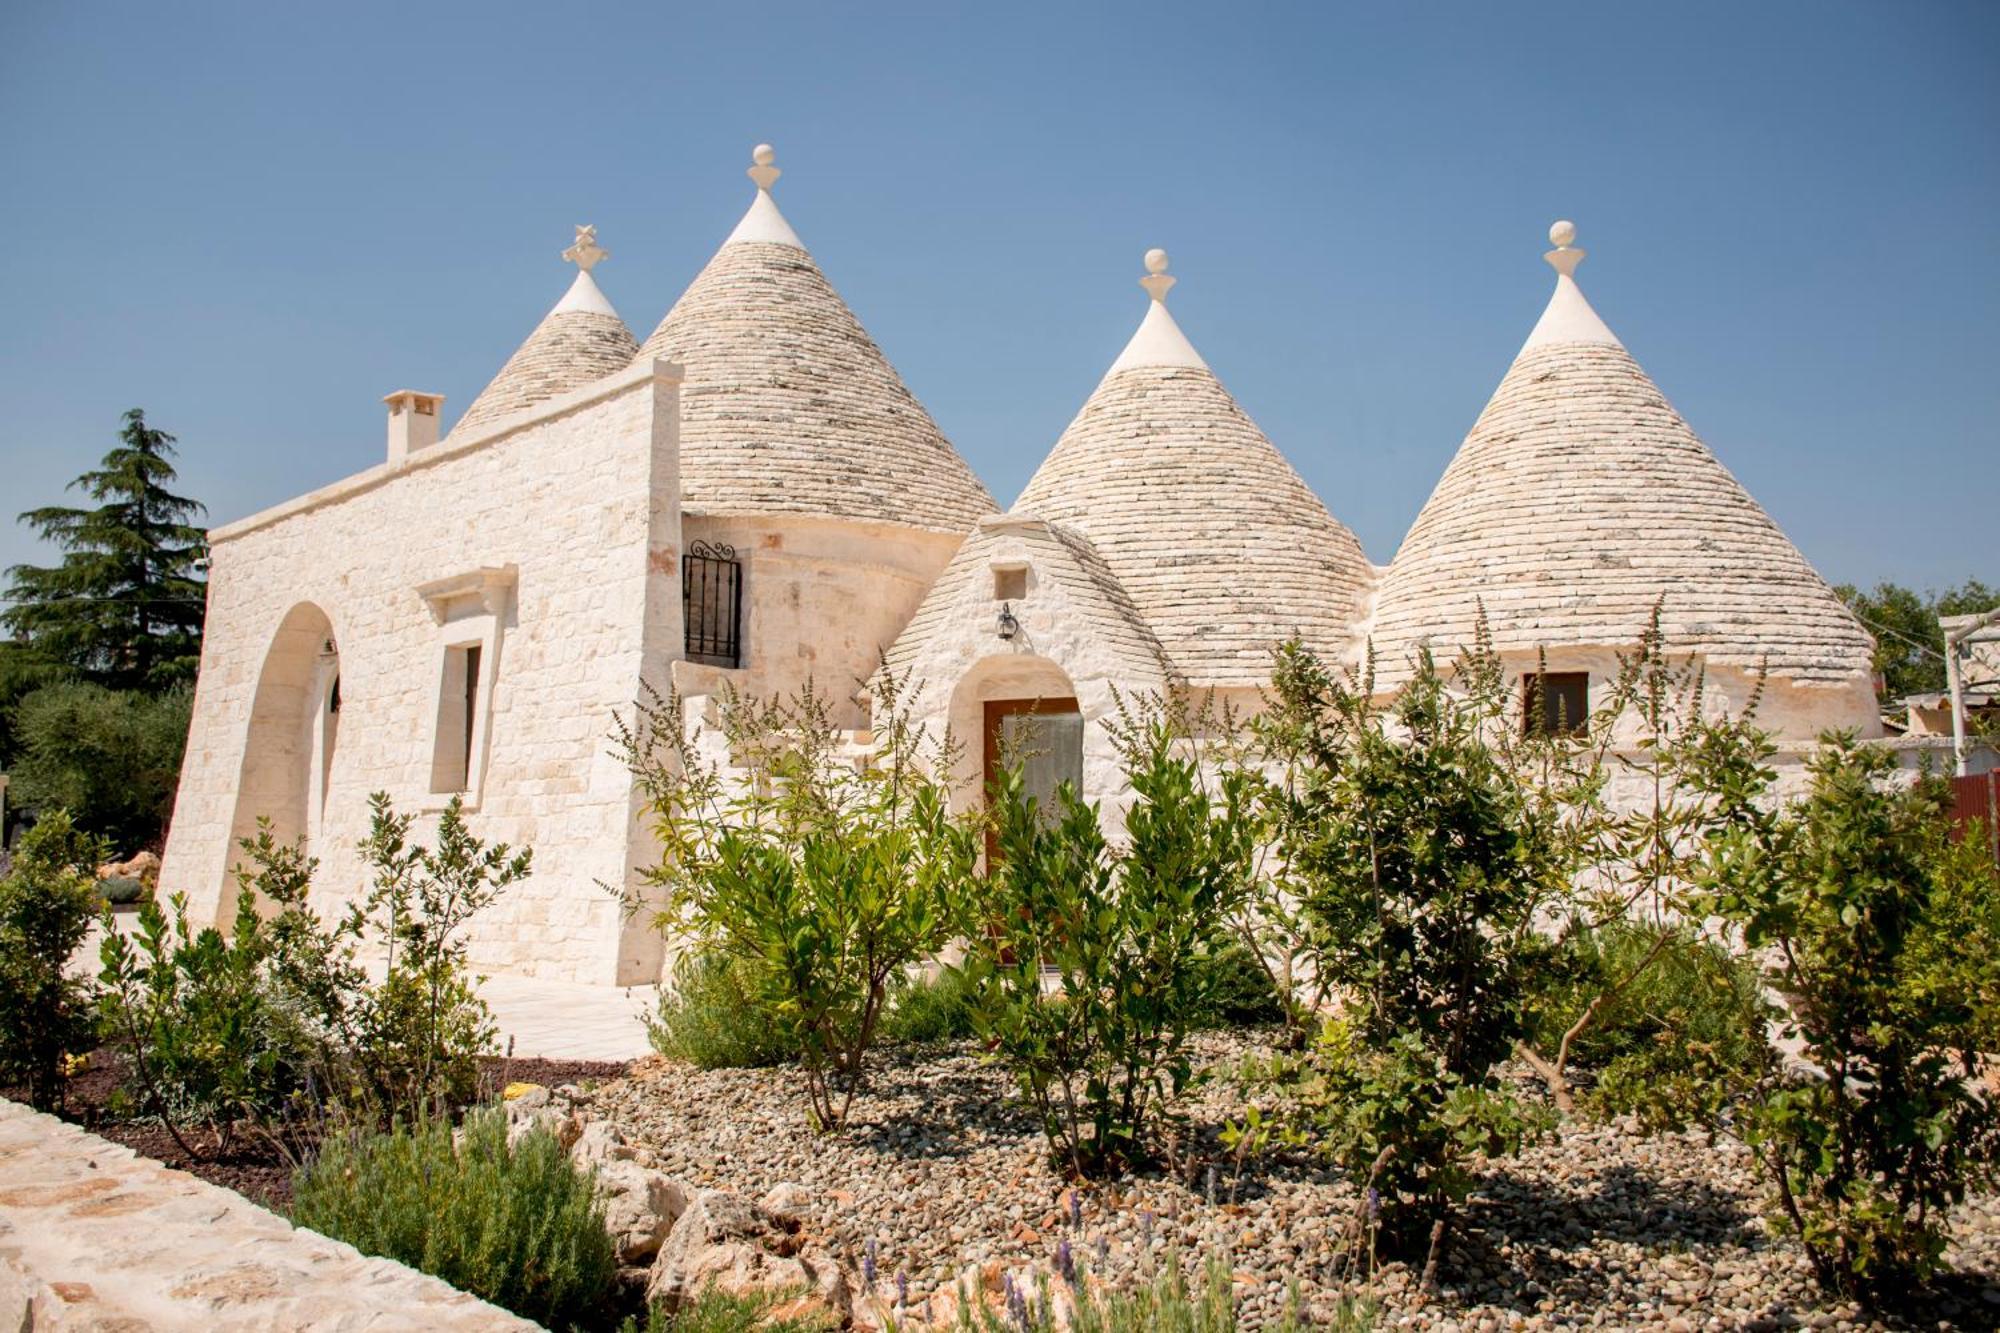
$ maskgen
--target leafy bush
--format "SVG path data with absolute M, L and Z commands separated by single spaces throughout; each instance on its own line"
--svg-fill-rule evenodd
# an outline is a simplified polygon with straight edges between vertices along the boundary
M 734 1294 L 709 1286 L 671 1315 L 663 1304 L 650 1307 L 643 1333 L 832 1333 L 839 1326 L 832 1316 L 824 1313 L 800 1316 L 776 1315 L 773 1311 L 800 1293 Z M 621 1326 L 621 1333 L 640 1333 L 641 1326 L 635 1318 L 628 1318 Z
M 640 785 L 664 859 L 645 876 L 666 900 L 656 919 L 664 931 L 731 957 L 748 992 L 797 1054 L 811 1123 L 826 1130 L 843 1123 L 894 983 L 914 962 L 932 956 L 957 932 L 979 845 L 974 825 L 950 810 L 950 755 L 913 725 L 894 681 L 879 683 L 873 724 L 878 745 L 865 764 L 845 755 L 826 700 L 809 686 L 788 700 L 760 702 L 732 695 L 722 702 L 723 737 L 741 770 L 726 774 L 683 729 L 679 699 L 651 697 L 641 708 L 636 730 L 619 723 L 616 742 Z
M 1788 1003 L 1782 1029 L 1798 1042 L 1811 1069 L 1784 1068 L 1772 1052 L 1772 1072 L 1744 1111 L 1744 1134 L 1776 1196 L 1776 1218 L 1800 1238 L 1823 1286 L 1882 1306 L 1892 1303 L 1939 1268 L 1948 1238 L 1947 1208 L 1991 1178 L 2000 1143 L 2000 1117 L 1991 1098 L 1974 1090 L 1976 1054 L 1959 1044 L 1979 1029 L 1972 997 L 1990 974 L 1990 937 L 1947 934 L 1969 908 L 1942 872 L 1946 831 L 1942 784 L 1924 780 L 1911 790 L 1892 787 L 1892 756 L 1835 735 L 1812 760 L 1809 796 L 1783 814 L 1717 839 L 1708 874 L 1712 908 L 1742 931 L 1747 944 L 1763 958 L 1768 983 Z
M 293 1031 L 277 1011 L 264 972 L 271 948 L 252 897 L 240 896 L 234 930 L 228 937 L 219 928 L 190 929 L 186 894 L 173 895 L 171 919 L 152 896 L 140 902 L 136 941 L 116 930 L 107 931 L 101 945 L 102 1004 L 107 1028 L 124 1048 L 147 1106 L 171 1128 L 192 1123 L 209 1123 L 225 1145 L 238 1123 L 275 1114 L 304 1079 L 304 1054 L 291 1043 Z
M 1056 1162 L 1077 1176 L 1113 1172 L 1144 1162 L 1152 1151 L 1149 1131 L 1192 1074 L 1185 1038 L 1214 1001 L 1217 973 L 1206 961 L 1229 946 L 1231 917 L 1246 898 L 1255 831 L 1248 815 L 1249 783 L 1234 770 L 1212 780 L 1189 744 L 1185 717 L 1153 707 L 1114 733 L 1134 797 L 1126 813 L 1126 842 L 1114 848 L 1103 836 L 1097 810 L 1064 784 L 1052 819 L 1025 791 L 1019 769 L 1005 770 L 992 792 L 998 861 L 982 884 L 967 967 L 981 995 L 975 1011 L 979 1029 L 1011 1066 L 1043 1123 Z M 1044 996 L 1044 973 L 1060 977 L 1060 995 Z
M 457 1139 L 448 1120 L 430 1117 L 383 1134 L 337 1133 L 295 1177 L 293 1219 L 297 1224 L 421 1270 L 526 1318 L 557 1329 L 597 1326 L 609 1317 L 616 1279 L 616 1260 L 592 1174 L 573 1165 L 558 1138 L 537 1126 L 509 1145 L 505 1113 L 496 1109 L 469 1114 Z
M 1558 957 L 1542 970 L 1528 999 L 1529 1040 L 1542 1051 L 1565 1049 L 1573 1063 L 1597 1071 L 1596 1085 L 1585 1101 L 1597 1115 L 1637 1114 L 1649 1127 L 1665 1129 L 1712 1122 L 1762 1073 L 1764 1004 L 1756 968 L 1715 942 L 1698 937 L 1689 927 L 1628 920 L 1573 931 L 1562 940 Z
M 84 1055 L 95 1045 L 96 1026 L 89 984 L 67 974 L 68 962 L 86 938 L 96 911 L 93 869 L 103 851 L 98 842 L 75 829 L 66 813 L 53 811 L 24 836 L 14 855 L 11 872 L 0 883 L 0 1084 L 26 1084 L 32 1105 L 46 1111 L 62 1106 L 71 1056 Z
M 1341 680 L 1296 642 L 1281 650 L 1263 736 L 1282 777 L 1266 789 L 1287 889 L 1312 931 L 1316 967 L 1345 1000 L 1346 1022 L 1295 1061 L 1282 1061 L 1273 1072 L 1290 1097 L 1294 1120 L 1358 1185 L 1379 1191 L 1385 1239 L 1396 1245 L 1430 1234 L 1424 1283 L 1431 1284 L 1455 1205 L 1471 1187 L 1470 1158 L 1514 1152 L 1533 1123 L 1493 1071 L 1523 1032 L 1523 1004 L 1531 976 L 1549 950 L 1532 923 L 1536 904 L 1559 889 L 1567 870 L 1559 838 L 1482 738 L 1483 714 L 1448 692 L 1426 656 L 1386 717 L 1372 706 L 1373 681 Z
M 477 1090 L 477 1056 L 493 1045 L 491 1016 L 474 991 L 462 936 L 465 923 L 529 870 L 529 853 L 487 846 L 468 831 L 455 798 L 440 817 L 435 850 L 409 846 L 410 817 L 398 816 L 378 793 L 370 836 L 362 847 L 376 877 L 365 898 L 329 923 L 308 902 L 318 864 L 297 845 L 279 844 L 265 823 L 255 839 L 244 839 L 233 930 L 190 929 L 184 895 L 173 897 L 171 919 L 152 898 L 141 903 L 136 940 L 110 931 L 101 945 L 106 1016 L 150 1109 L 173 1125 L 208 1121 L 226 1138 L 238 1121 L 281 1119 L 303 1088 L 378 1122 L 468 1104 Z M 372 985 L 356 959 L 364 942 L 387 954 L 384 980 Z
M 675 963 L 671 988 L 661 988 L 656 1013 L 646 1019 L 650 1044 L 662 1054 L 707 1069 L 779 1065 L 793 1053 L 780 1027 L 755 1003 L 739 974 L 739 965 L 726 953 L 696 950 L 684 954 Z
M 189 725 L 192 694 L 183 686 L 157 694 L 112 690 L 96 684 L 72 681 L 47 685 L 25 695 L 14 708 L 12 723 L 19 752 L 11 771 L 10 800 L 37 811 L 68 810 L 77 826 L 104 839 L 122 854 L 160 843 L 171 810 Z
M 977 982 L 961 968 L 943 968 L 935 975 L 920 975 L 907 980 L 896 990 L 883 1025 L 884 1039 L 894 1042 L 918 1044 L 970 1038 L 976 1030 L 974 1009 L 977 1001 Z
M 1266 967 L 1249 946 L 1234 940 L 1204 958 L 1200 965 L 1211 974 L 1205 988 L 1209 997 L 1198 1020 L 1199 1026 L 1219 1028 L 1258 1026 L 1284 1022 L 1287 1017 L 1286 1005 Z

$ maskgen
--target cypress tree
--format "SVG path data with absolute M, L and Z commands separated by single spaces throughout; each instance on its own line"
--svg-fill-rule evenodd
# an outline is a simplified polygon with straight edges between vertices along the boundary
M 148 426 L 140 408 L 126 412 L 120 441 L 98 466 L 69 485 L 96 503 L 96 508 L 43 507 L 20 514 L 20 520 L 65 552 L 60 563 L 50 567 L 18 565 L 10 570 L 9 605 L 0 620 L 36 656 L 112 688 L 154 690 L 194 678 L 205 608 L 206 539 L 204 531 L 190 521 L 205 515 L 205 506 L 166 489 L 175 480 L 173 435 Z

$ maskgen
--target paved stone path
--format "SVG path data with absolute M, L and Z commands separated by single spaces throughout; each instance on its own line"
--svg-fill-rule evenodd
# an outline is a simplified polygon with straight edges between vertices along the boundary
M 12 1102 L 0 1100 L 0 1328 L 135 1333 L 140 1330 L 432 1331 L 436 1333 L 530 1333 L 536 1326 L 411 1269 L 304 1230 L 228 1191 Z
M 656 1004 L 656 987 L 617 988 L 505 975 L 489 975 L 480 989 L 500 1028 L 500 1047 L 503 1052 L 512 1037 L 515 1057 L 532 1058 L 620 1061 L 634 1059 L 650 1052 L 643 1018 Z

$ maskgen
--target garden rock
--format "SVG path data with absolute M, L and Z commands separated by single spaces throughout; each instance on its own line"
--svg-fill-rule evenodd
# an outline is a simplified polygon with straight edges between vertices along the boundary
M 602 1167 L 615 1162 L 629 1162 L 636 1158 L 636 1150 L 626 1144 L 624 1137 L 616 1128 L 602 1121 L 586 1123 L 570 1150 L 571 1159 L 580 1167 Z
M 759 1207 L 776 1219 L 788 1224 L 796 1225 L 802 1223 L 814 1203 L 813 1191 L 807 1186 L 791 1182 L 785 1182 L 772 1187 L 759 1202 Z
M 687 1193 L 681 1185 L 662 1174 L 623 1160 L 612 1160 L 598 1167 L 597 1178 L 605 1208 L 605 1226 L 613 1238 L 620 1265 L 642 1265 L 652 1261 L 687 1207 Z
M 706 1188 L 690 1199 L 656 1258 L 647 1297 L 674 1313 L 708 1287 L 733 1295 L 791 1294 L 794 1298 L 769 1311 L 772 1317 L 832 1316 L 844 1325 L 851 1317 L 851 1295 L 842 1271 L 829 1252 L 808 1244 L 797 1223 L 788 1224 L 732 1191 Z

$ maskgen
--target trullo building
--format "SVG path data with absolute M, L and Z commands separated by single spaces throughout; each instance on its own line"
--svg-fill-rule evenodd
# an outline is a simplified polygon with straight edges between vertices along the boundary
M 1010 510 L 1002 511 L 871 340 L 777 208 L 770 149 L 757 149 L 750 210 L 648 338 L 634 338 L 592 276 L 605 254 L 588 228 L 565 255 L 580 269 L 567 292 L 442 438 L 437 395 L 390 394 L 386 461 L 327 488 L 215 530 L 203 670 L 162 879 L 208 921 L 227 917 L 235 844 L 263 818 L 321 860 L 320 892 L 353 891 L 371 791 L 420 814 L 461 796 L 480 836 L 535 848 L 535 874 L 472 926 L 478 966 L 612 985 L 657 978 L 663 946 L 643 921 L 626 922 L 605 886 L 630 888 L 651 852 L 631 779 L 605 743 L 611 720 L 670 683 L 699 711 L 726 687 L 769 695 L 815 680 L 863 730 L 880 661 L 912 679 L 921 716 L 963 741 L 962 797 L 977 801 L 989 763 L 1021 727 L 1035 728 L 1034 783 L 1080 779 L 1087 797 L 1116 803 L 1120 785 L 1104 726 L 1116 691 L 1196 690 L 1254 707 L 1276 642 L 1290 635 L 1351 662 L 1371 644 L 1391 682 L 1421 644 L 1447 655 L 1469 638 L 1480 608 L 1517 674 L 1547 652 L 1550 678 L 1586 697 L 1661 601 L 1674 647 L 1700 655 L 1723 695 L 1738 700 L 1767 672 L 1764 720 L 1797 743 L 1827 725 L 1873 726 L 1867 638 L 1780 531 L 1676 415 L 1574 286 L 1577 251 L 1558 235 L 1556 295 L 1390 566 L 1380 570 L 1216 378 L 1167 310 L 1167 256 L 1148 253 L 1144 319 Z

